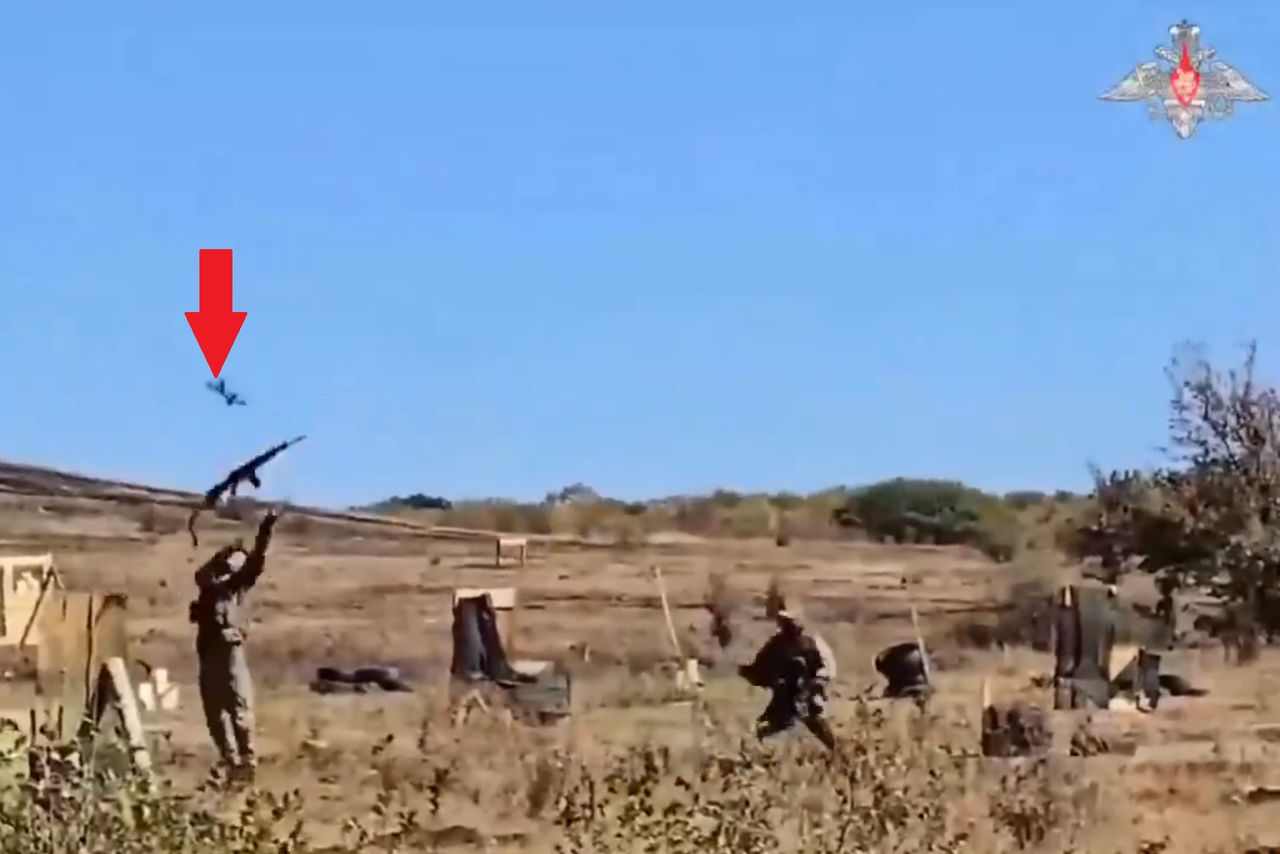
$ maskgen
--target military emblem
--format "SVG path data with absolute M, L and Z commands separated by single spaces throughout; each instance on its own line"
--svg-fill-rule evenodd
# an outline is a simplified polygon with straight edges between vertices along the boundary
M 1100 97 L 1105 101 L 1146 102 L 1150 118 L 1167 120 L 1181 139 L 1191 138 L 1202 118 L 1225 119 L 1233 115 L 1235 102 L 1258 102 L 1268 100 L 1268 96 L 1233 67 L 1217 58 L 1214 48 L 1200 48 L 1200 27 L 1184 21 L 1169 28 L 1173 48 L 1161 46 L 1154 49 L 1158 61 L 1139 64 L 1130 75 Z
M 1200 74 L 1197 68 L 1192 65 L 1188 46 L 1184 42 L 1180 62 L 1171 75 L 1171 87 L 1180 104 L 1184 107 L 1191 107 L 1200 85 Z

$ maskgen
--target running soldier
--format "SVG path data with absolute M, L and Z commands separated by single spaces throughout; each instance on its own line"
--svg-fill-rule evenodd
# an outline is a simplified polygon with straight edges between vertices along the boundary
M 835 674 L 835 660 L 830 648 L 819 634 L 806 631 L 798 613 L 781 609 L 776 616 L 778 630 L 760 650 L 752 663 L 739 668 L 740 675 L 753 685 L 772 690 L 771 700 L 757 721 L 755 734 L 762 739 L 790 729 L 799 719 L 829 750 L 836 751 L 836 742 L 825 717 L 828 687 Z

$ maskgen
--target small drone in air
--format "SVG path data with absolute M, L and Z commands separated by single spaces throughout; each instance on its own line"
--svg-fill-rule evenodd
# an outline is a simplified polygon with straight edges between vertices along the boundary
M 227 406 L 243 406 L 247 405 L 245 399 L 238 394 L 233 392 L 228 392 L 225 379 L 220 379 L 215 382 L 210 380 L 206 385 L 206 388 L 220 395 L 224 400 Z

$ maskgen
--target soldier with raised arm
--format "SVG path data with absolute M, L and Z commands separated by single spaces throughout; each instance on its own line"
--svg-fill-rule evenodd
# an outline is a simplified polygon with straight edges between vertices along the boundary
M 223 770 L 245 782 L 253 779 L 256 760 L 253 744 L 252 684 L 244 648 L 246 635 L 242 611 L 245 596 L 263 572 L 266 553 L 279 514 L 271 509 L 260 523 L 252 550 L 247 553 L 239 541 L 221 549 L 194 574 L 199 597 L 190 605 L 190 620 L 197 626 L 196 647 L 198 658 L 200 695 L 209 731 L 220 756 Z

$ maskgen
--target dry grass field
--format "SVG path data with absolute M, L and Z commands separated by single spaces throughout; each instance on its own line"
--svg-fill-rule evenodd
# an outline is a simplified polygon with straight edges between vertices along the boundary
M 263 578 L 252 596 L 249 654 L 255 676 L 262 789 L 299 792 L 308 833 L 316 845 L 339 845 L 348 818 L 364 821 L 366 834 L 393 833 L 407 810 L 397 850 L 555 850 L 629 850 L 640 840 L 665 837 L 653 850 L 1009 850 L 1222 852 L 1279 850 L 1280 800 L 1267 800 L 1265 786 L 1280 786 L 1280 655 L 1268 652 L 1247 667 L 1226 666 L 1216 650 L 1178 652 L 1169 667 L 1212 690 L 1206 698 L 1166 700 L 1154 714 L 1107 713 L 1092 726 L 1132 736 L 1136 753 L 1024 763 L 977 758 L 980 685 L 988 677 L 996 697 L 1050 702 L 1032 678 L 1047 671 L 1049 658 L 1026 649 L 992 650 L 966 646 L 956 626 L 990 620 L 1012 583 L 1031 576 L 1069 578 L 1073 570 L 1045 560 L 997 565 L 967 550 L 809 541 L 666 539 L 620 549 L 532 545 L 527 567 L 495 569 L 489 544 L 434 539 L 383 525 L 286 516 Z M 156 749 L 159 768 L 180 787 L 195 788 L 213 762 L 193 683 L 195 663 L 186 611 L 197 561 L 234 535 L 249 536 L 252 522 L 206 524 L 199 550 L 192 550 L 178 507 L 15 492 L 0 495 L 0 552 L 53 551 L 69 588 L 121 591 L 129 596 L 132 656 L 169 668 L 185 691 L 169 738 Z M 573 718 L 537 729 L 484 715 L 455 730 L 445 714 L 450 646 L 449 597 L 453 587 L 518 586 L 522 605 L 511 646 L 518 657 L 559 659 L 575 672 Z M 852 758 L 835 768 L 803 732 L 760 747 L 748 735 L 767 697 L 733 675 L 770 631 L 762 603 L 774 578 L 830 641 L 840 660 L 833 715 Z M 909 612 L 913 604 L 936 660 L 939 694 L 924 715 L 912 705 L 875 702 L 881 686 L 870 660 L 884 645 L 913 637 Z M 415 687 L 414 693 L 319 697 L 306 689 L 317 665 L 396 664 Z M 662 567 L 683 644 L 705 660 L 706 688 L 694 698 L 674 689 L 669 641 L 649 566 Z M 738 638 L 726 650 L 713 643 L 703 600 L 718 575 L 737 603 Z

